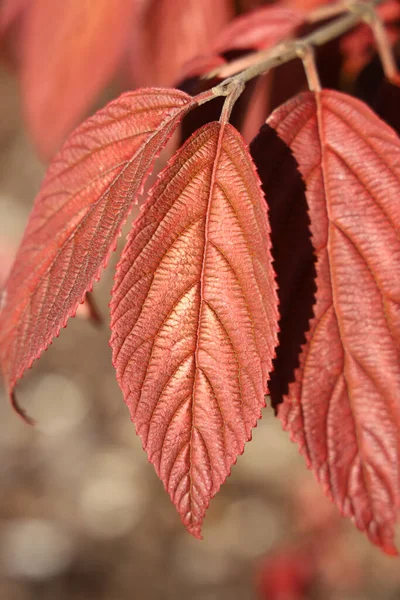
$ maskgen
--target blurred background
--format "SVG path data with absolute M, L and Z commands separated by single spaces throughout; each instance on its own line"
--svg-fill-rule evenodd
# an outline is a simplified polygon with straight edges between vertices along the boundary
M 38 424 L 31 429 L 14 414 L 2 389 L 0 395 L 0 600 L 139 600 L 178 599 L 203 600 L 396 600 L 400 598 L 400 560 L 385 556 L 349 523 L 326 498 L 271 410 L 267 408 L 248 445 L 207 513 L 201 542 L 189 536 L 141 447 L 115 379 L 109 345 L 108 305 L 117 251 L 93 295 L 104 324 L 96 326 L 82 314 L 71 320 L 58 338 L 18 385 L 19 400 Z M 27 133 L 17 79 L 9 63 L 0 67 L 0 281 L 4 281 L 46 168 Z M 105 97 L 112 97 L 115 91 L 109 88 Z

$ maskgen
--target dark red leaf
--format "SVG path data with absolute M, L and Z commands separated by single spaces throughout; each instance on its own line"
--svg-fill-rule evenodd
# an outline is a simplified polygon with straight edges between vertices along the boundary
M 248 52 L 268 48 L 291 36 L 294 32 L 304 21 L 304 16 L 302 12 L 283 7 L 267 6 L 236 18 L 223 29 L 212 44 L 206 49 L 208 53 L 203 56 L 198 56 L 194 59 L 184 63 L 180 73 L 180 79 L 196 75 L 202 75 L 224 65 L 225 59 L 232 60 L 232 56 L 227 56 L 237 51 Z M 249 65 L 243 64 L 236 72 Z M 231 70 L 223 76 L 232 75 Z
M 70 137 L 51 165 L 35 203 L 26 231 L 1 300 L 0 323 L 0 362 L 7 387 L 11 396 L 16 382 L 49 345 L 76 310 L 100 273 L 114 247 L 122 226 L 140 192 L 157 156 L 184 114 L 195 103 L 189 96 L 176 90 L 148 89 L 125 94 L 111 103 L 79 127 Z
M 371 58 L 376 48 L 373 32 L 369 26 L 365 24 L 361 24 L 345 35 L 340 41 L 341 50 L 344 56 L 344 69 L 348 77 L 356 75 L 364 68 Z M 386 26 L 386 33 L 392 45 L 399 39 L 400 35 L 399 20 L 400 22 L 400 2 L 397 0 L 388 0 L 376 8 L 378 14 Z
M 86 1 L 80 0 L 57 1 L 51 0 L 35 0 L 29 8 L 24 37 L 22 67 L 22 90 L 25 114 L 31 135 L 41 154 L 47 158 L 51 157 L 74 127 L 89 109 L 104 85 L 108 82 L 126 46 L 132 28 L 133 10 L 138 0 L 119 0 L 117 10 L 114 3 L 107 0 Z
M 148 455 L 189 531 L 199 538 L 203 518 L 209 502 L 226 478 L 260 416 L 277 338 L 277 307 L 274 276 L 271 265 L 268 221 L 266 207 L 253 164 L 240 135 L 232 126 L 213 122 L 195 133 L 175 156 L 154 187 L 141 215 L 135 224 L 118 266 L 111 304 L 111 317 L 113 360 L 124 397 Z
M 313 243 L 317 256 L 317 289 L 314 315 L 301 356 L 296 382 L 291 384 L 288 396 L 279 408 L 279 415 L 327 493 L 370 539 L 389 553 L 395 553 L 393 539 L 399 495 L 400 421 L 400 201 L 400 142 L 396 134 L 361 102 L 339 93 L 325 90 L 318 94 L 306 93 L 297 97 L 276 111 L 267 122 L 293 151 L 306 185 Z

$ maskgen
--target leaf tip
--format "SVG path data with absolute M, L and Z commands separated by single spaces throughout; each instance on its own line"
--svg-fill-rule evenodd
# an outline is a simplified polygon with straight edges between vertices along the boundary
M 390 544 L 391 545 L 385 544 L 382 548 L 385 554 L 390 555 L 388 556 L 398 557 L 399 555 L 399 553 L 397 549 L 394 545 Z
M 203 536 L 201 532 L 201 524 L 185 523 L 186 528 L 189 533 L 196 539 L 199 540 L 203 540 Z
M 19 404 L 14 391 L 13 390 L 9 392 L 9 394 L 10 402 L 13 409 L 22 420 L 27 424 L 33 426 L 36 424 L 35 420 L 31 418 L 28 414 Z

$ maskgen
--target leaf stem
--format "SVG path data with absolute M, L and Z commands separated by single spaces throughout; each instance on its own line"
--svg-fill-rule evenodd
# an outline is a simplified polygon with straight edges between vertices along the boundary
M 321 6 L 313 10 L 310 14 L 306 15 L 306 21 L 309 23 L 314 23 L 337 16 L 343 13 L 348 13 L 348 3 L 344 2 L 336 2 L 332 4 Z
M 399 75 L 396 62 L 394 56 L 384 23 L 379 15 L 369 3 L 356 3 L 349 5 L 349 10 L 355 14 L 358 14 L 363 21 L 371 28 L 385 75 L 390 80 L 396 80 Z
M 317 68 L 316 66 L 314 48 L 310 45 L 304 45 L 298 44 L 297 56 L 302 60 L 308 83 L 309 89 L 314 92 L 318 92 L 321 91 L 321 85 Z
M 226 97 L 222 110 L 220 118 L 220 123 L 224 124 L 228 122 L 234 105 L 237 100 L 245 88 L 245 83 L 239 80 L 230 85 L 231 90 Z

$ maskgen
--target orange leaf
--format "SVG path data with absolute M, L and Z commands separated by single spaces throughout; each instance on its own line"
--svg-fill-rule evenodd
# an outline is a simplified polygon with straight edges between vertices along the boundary
M 11 398 L 16 382 L 49 345 L 76 310 L 98 277 L 116 243 L 121 228 L 138 196 L 158 155 L 183 116 L 195 103 L 189 96 L 176 90 L 146 89 L 122 95 L 80 126 L 70 137 L 51 165 L 35 203 L 25 233 L 0 302 L 0 362 L 7 387 Z
M 141 215 L 135 224 L 117 269 L 111 304 L 113 361 L 124 397 L 148 455 L 189 531 L 199 538 L 203 518 L 209 502 L 226 478 L 260 416 L 277 338 L 277 303 L 270 254 L 269 231 L 266 207 L 253 164 L 240 135 L 232 126 L 213 122 L 198 130 L 174 157 L 154 187 Z
M 344 515 L 352 518 L 359 529 L 366 532 L 371 541 L 390 553 L 396 553 L 393 540 L 397 508 L 399 504 L 400 417 L 400 142 L 396 134 L 361 102 L 338 92 L 325 91 L 301 94 L 274 112 L 267 122 L 292 150 L 306 184 L 312 239 L 317 259 L 317 288 L 314 315 L 300 357 L 300 366 L 284 403 L 279 406 L 279 416 L 329 496 L 335 501 Z

